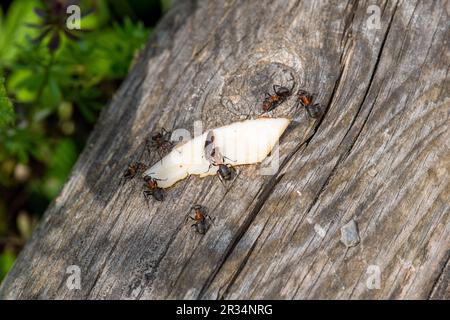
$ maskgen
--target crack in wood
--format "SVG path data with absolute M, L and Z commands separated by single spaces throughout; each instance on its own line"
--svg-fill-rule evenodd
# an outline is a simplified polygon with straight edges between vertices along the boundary
M 276 174 L 263 189 L 258 198 L 253 210 L 249 213 L 230 243 L 224 253 L 223 258 L 219 261 L 218 265 L 211 274 L 208 278 L 200 291 L 198 295 L 198 299 L 201 299 L 207 289 L 213 281 L 215 277 L 218 273 L 224 264 L 227 259 L 231 254 L 234 249 L 253 221 L 254 220 L 268 198 L 270 196 L 271 192 L 276 185 L 282 178 L 285 174 L 278 175 Z
M 450 281 L 449 283 L 450 278 L 449 273 L 444 273 L 448 268 L 448 272 L 450 272 L 450 250 L 448 250 L 446 259 L 444 259 L 444 264 L 443 262 L 442 267 L 438 272 L 438 274 L 427 296 L 429 298 L 427 299 L 432 299 L 435 294 L 437 295 L 437 292 L 441 283 L 444 287 L 445 286 L 445 281 L 446 283 L 447 290 L 449 289 L 450 289 Z M 443 292 L 443 294 L 448 296 L 450 295 L 448 291 L 446 292 L 448 293 Z M 445 296 L 441 297 L 445 299 Z M 444 288 L 443 291 L 445 291 L 446 289 Z

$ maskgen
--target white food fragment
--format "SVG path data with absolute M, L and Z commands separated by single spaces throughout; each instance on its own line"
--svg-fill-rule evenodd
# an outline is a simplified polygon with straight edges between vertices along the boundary
M 289 124 L 291 120 L 286 118 L 261 118 L 234 123 L 214 129 L 214 143 L 219 149 L 222 155 L 225 157 L 224 162 L 233 166 L 260 163 L 271 152 L 280 137 Z M 206 159 L 204 149 L 208 131 L 175 148 L 160 161 L 144 172 L 143 176 L 150 176 L 156 179 L 160 188 L 168 188 L 180 180 L 184 179 L 190 175 L 199 175 L 203 177 L 216 174 L 218 167 L 210 166 L 210 162 Z

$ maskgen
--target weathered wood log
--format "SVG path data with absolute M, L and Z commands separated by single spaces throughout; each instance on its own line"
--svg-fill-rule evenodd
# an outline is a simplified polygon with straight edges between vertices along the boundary
M 379 2 L 381 20 L 378 29 L 371 2 L 280 1 L 181 1 L 175 4 L 159 25 L 133 70 L 101 117 L 60 196 L 50 206 L 36 231 L 2 284 L 0 294 L 1 298 L 90 298 L 153 299 L 176 298 L 202 299 L 261 298 L 352 298 L 449 298 L 450 216 L 450 160 L 449 3 L 426 1 Z M 153 131 L 163 127 L 193 129 L 194 121 L 202 121 L 204 129 L 225 125 L 248 115 L 258 116 L 265 93 L 275 84 L 288 85 L 294 81 L 299 86 L 318 93 L 317 100 L 326 108 L 323 117 L 317 120 L 310 119 L 291 97 L 272 115 L 290 115 L 296 119 L 280 140 L 280 168 L 274 176 L 261 176 L 258 165 L 239 168 L 239 175 L 226 190 L 216 177 L 191 177 L 168 190 L 164 202 L 145 201 L 142 195 L 142 182 L 137 179 L 120 185 L 121 175 L 130 161 L 157 162 L 160 156 L 144 152 L 144 140 Z M 204 236 L 195 233 L 185 221 L 186 214 L 195 202 L 207 206 L 215 222 Z M 361 243 L 348 248 L 340 241 L 341 227 L 352 219 L 357 222 Z M 81 289 L 68 289 L 69 265 L 79 266 L 81 273 Z

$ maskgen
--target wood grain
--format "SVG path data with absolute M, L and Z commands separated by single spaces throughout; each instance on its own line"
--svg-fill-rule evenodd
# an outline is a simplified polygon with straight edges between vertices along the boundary
M 389 1 L 376 3 L 381 11 L 380 29 L 371 29 L 367 26 L 369 1 L 178 1 L 162 20 L 129 76 L 102 115 L 62 192 L 48 209 L 39 226 L 0 287 L 0 297 L 8 299 L 301 299 L 361 299 L 449 299 L 450 219 L 450 83 L 448 75 L 450 60 L 449 2 L 432 1 Z M 295 120 L 280 141 L 280 168 L 274 176 L 260 176 L 259 166 L 240 167 L 237 179 L 226 190 L 216 177 L 203 178 L 191 177 L 167 191 L 165 202 L 145 201 L 142 196 L 142 181 L 120 184 L 121 174 L 131 160 L 155 163 L 159 155 L 145 153 L 144 140 L 151 132 L 160 128 L 185 128 L 192 133 L 195 121 L 201 121 L 204 130 L 236 121 L 248 115 L 257 116 L 265 93 L 275 84 L 289 85 L 293 82 L 317 94 L 325 109 L 325 115 L 319 120 L 309 119 L 304 110 L 295 108 L 295 99 L 289 99 L 272 116 L 292 116 Z M 184 218 L 195 202 L 208 207 L 216 222 L 204 236 L 195 234 Z M 361 241 L 356 247 L 346 248 L 340 241 L 340 228 L 353 218 L 357 222 Z M 81 290 L 68 290 L 66 268 L 72 264 L 81 267 Z M 380 270 L 380 287 L 369 285 L 375 271 Z

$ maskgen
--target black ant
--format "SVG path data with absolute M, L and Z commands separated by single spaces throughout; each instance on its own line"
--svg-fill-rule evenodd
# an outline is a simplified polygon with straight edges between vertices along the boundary
M 293 87 L 290 89 L 286 87 L 278 85 L 273 85 L 273 88 L 274 94 L 265 93 L 265 98 L 263 102 L 262 107 L 264 113 L 270 112 L 276 108 L 289 98 L 292 94 L 295 83 L 294 83 Z
M 148 199 L 149 196 L 153 196 L 154 199 L 158 201 L 163 201 L 164 199 L 164 195 L 163 190 L 159 187 L 158 186 L 157 180 L 162 180 L 160 179 L 154 178 L 150 176 L 146 176 L 145 178 L 144 176 L 144 182 L 145 180 L 144 187 L 147 189 L 143 191 L 143 193 L 145 198 Z
M 213 166 L 217 166 L 219 167 L 217 171 L 218 177 L 224 185 L 224 180 L 231 180 L 233 175 L 234 169 L 230 164 L 225 164 L 224 161 L 226 159 L 231 160 L 221 154 L 218 147 L 214 143 L 214 139 L 215 139 L 213 131 L 209 131 L 209 132 L 205 141 L 205 145 L 204 150 L 206 159 L 210 161 L 210 165 L 207 171 Z
M 213 222 L 213 219 L 205 212 L 205 208 L 203 206 L 196 204 L 198 205 L 195 205 L 190 209 L 194 211 L 194 215 L 193 217 L 189 215 L 188 216 L 190 219 L 195 221 L 195 223 L 191 225 L 191 227 L 195 227 L 196 231 L 200 234 L 204 235 L 207 231 L 208 227 L 206 219 L 212 220 L 210 221 Z
M 133 179 L 137 173 L 143 173 L 148 167 L 148 166 L 140 162 L 131 162 L 128 167 L 125 171 L 123 175 L 123 178 L 128 179 Z
M 170 152 L 174 145 L 173 141 L 171 141 L 171 136 L 172 132 L 168 131 L 164 128 L 162 128 L 160 132 L 156 132 L 152 134 L 151 139 L 151 147 L 155 148 L 157 151 L 160 158 L 161 159 L 162 159 L 162 155 L 167 153 Z
M 307 91 L 300 89 L 297 94 L 297 99 L 298 97 L 299 102 L 306 110 L 308 114 L 311 118 L 318 118 L 322 115 L 321 105 L 318 103 L 313 104 L 316 95 L 315 94 L 311 94 Z

